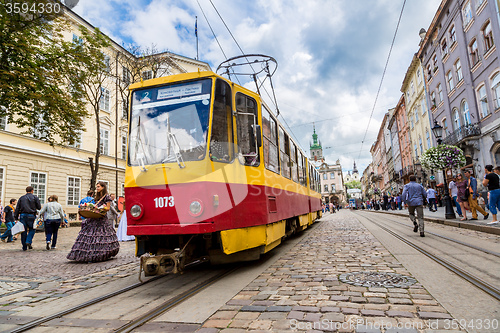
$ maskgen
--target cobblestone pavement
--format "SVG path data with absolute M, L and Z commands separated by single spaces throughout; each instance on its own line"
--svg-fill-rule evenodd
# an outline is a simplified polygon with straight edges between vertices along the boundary
M 301 242 L 237 294 L 206 321 L 197 333 L 282 332 L 296 331 L 301 332 L 436 332 L 446 328 L 447 321 L 453 318 L 416 280 L 413 285 L 411 275 L 372 235 L 348 210 L 339 213 L 325 216 L 322 222 Z M 391 287 L 387 284 L 378 285 L 373 283 L 363 287 L 363 281 L 354 280 L 358 285 L 348 284 L 339 280 L 341 275 L 364 271 L 381 274 L 392 273 L 388 276 L 407 276 L 408 287 Z
M 25 306 L 35 306 L 41 302 L 45 303 L 51 301 L 55 298 L 60 298 L 121 278 L 138 273 L 139 261 L 135 256 L 135 242 L 120 242 L 120 251 L 116 258 L 101 263 L 77 263 L 67 260 L 66 256 L 70 250 L 79 231 L 80 227 L 72 227 L 59 230 L 57 250 L 45 250 L 45 236 L 43 232 L 37 232 L 33 241 L 33 250 L 22 251 L 20 239 L 11 243 L 0 243 L 0 257 L 2 269 L 0 273 L 0 315 L 10 310 Z

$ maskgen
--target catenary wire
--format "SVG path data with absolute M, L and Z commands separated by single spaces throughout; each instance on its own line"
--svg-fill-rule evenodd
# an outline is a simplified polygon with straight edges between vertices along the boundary
M 395 41 L 401 20 L 404 9 L 405 8 L 406 0 L 404 0 L 399 17 L 396 28 L 391 45 L 385 65 L 380 83 L 378 89 L 370 116 L 368 123 L 361 145 L 358 158 L 360 158 L 363 147 L 364 141 L 365 141 L 368 130 L 375 108 L 380 92 L 386 72 L 392 51 Z

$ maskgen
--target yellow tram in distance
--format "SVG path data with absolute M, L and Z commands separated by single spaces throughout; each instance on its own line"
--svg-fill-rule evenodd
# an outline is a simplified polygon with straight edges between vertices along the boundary
M 128 151 L 125 184 L 127 208 L 128 234 L 136 236 L 136 255 L 141 257 L 141 266 L 146 275 L 162 274 L 171 271 L 175 273 L 182 270 L 186 264 L 200 260 L 208 260 L 213 263 L 255 260 L 281 243 L 282 239 L 305 228 L 321 216 L 321 203 L 319 174 L 264 102 L 259 95 L 213 72 L 208 71 L 173 75 L 139 82 L 131 85 Z

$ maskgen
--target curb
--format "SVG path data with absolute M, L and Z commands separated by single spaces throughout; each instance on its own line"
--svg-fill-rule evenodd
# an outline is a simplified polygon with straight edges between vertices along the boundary
M 449 220 L 429 217 L 424 217 L 424 221 L 442 224 L 460 228 L 478 231 L 486 233 L 500 235 L 500 228 L 483 225 L 479 225 L 463 222 Z M 373 212 L 375 213 L 392 215 L 404 217 L 408 217 L 408 214 L 396 213 L 390 213 L 368 210 L 364 210 L 368 212 Z

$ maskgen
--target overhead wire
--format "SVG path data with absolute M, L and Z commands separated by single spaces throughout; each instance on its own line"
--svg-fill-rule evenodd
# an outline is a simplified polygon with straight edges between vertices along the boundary
M 361 147 L 359 152 L 358 159 L 360 158 L 363 147 L 364 141 L 365 141 L 368 130 L 375 108 L 380 92 L 386 72 L 392 51 L 395 41 L 401 20 L 404 10 L 406 2 L 406 0 L 404 0 L 399 17 L 396 28 L 388 55 L 382 75 L 382 76 L 378 89 L 372 110 L 370 116 L 366 130 L 363 139 L 361 143 Z
M 246 55 L 245 54 L 244 52 L 231 31 L 225 22 L 215 5 L 212 0 L 209 0 L 217 14 L 221 20 L 231 36 L 233 40 L 242 54 L 242 55 Z M 302 149 L 305 153 L 305 150 L 288 124 L 283 116 L 281 114 L 281 117 L 285 124 L 288 128 L 291 134 Z M 275 107 L 276 109 L 278 108 L 276 104 L 273 100 L 266 88 L 261 82 L 261 85 L 268 96 L 271 102 Z M 250 63 L 250 67 L 254 73 L 255 75 L 256 71 L 253 68 L 251 64 Z M 259 81 L 261 81 L 258 76 L 256 76 Z

